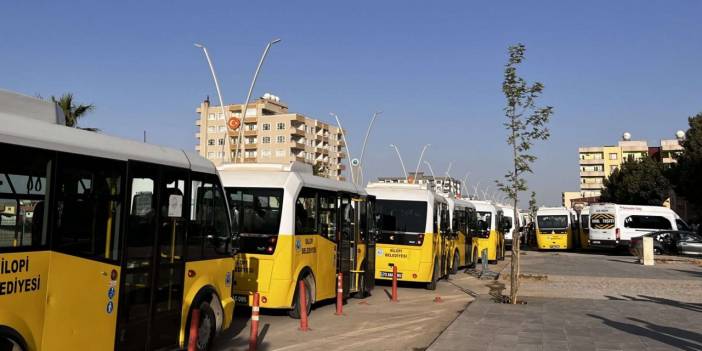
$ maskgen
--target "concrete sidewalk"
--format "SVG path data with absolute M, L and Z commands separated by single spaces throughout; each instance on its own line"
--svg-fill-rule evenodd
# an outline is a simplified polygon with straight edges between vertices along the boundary
M 658 265 L 653 269 L 631 263 L 632 258 L 572 253 L 529 252 L 523 259 L 526 272 L 544 276 L 538 280 L 523 279 L 520 295 L 529 303 L 525 305 L 511 305 L 496 303 L 493 296 L 481 295 L 451 324 L 431 346 L 429 350 L 674 350 L 702 351 L 702 268 L 692 265 Z M 510 269 L 506 268 L 502 278 L 494 283 L 493 294 L 500 294 L 499 287 L 503 287 Z

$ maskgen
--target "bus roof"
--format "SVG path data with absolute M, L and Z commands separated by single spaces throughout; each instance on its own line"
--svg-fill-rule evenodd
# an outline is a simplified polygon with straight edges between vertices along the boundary
M 567 208 L 563 207 L 540 207 L 537 211 L 537 216 L 542 215 L 565 215 L 567 216 L 571 214 L 569 210 Z
M 475 209 L 475 205 L 472 203 L 468 201 L 463 199 L 447 198 L 447 200 L 449 204 L 449 206 L 454 208 L 457 207 L 466 208 L 470 208 Z
M 476 211 L 485 212 L 491 212 L 496 213 L 498 208 L 491 203 L 486 201 L 472 200 L 468 201 L 473 204 L 475 207 Z
M 167 165 L 211 173 L 215 173 L 215 167 L 210 161 L 194 153 L 120 138 L 103 134 L 99 132 L 89 131 L 49 122 L 53 118 L 60 118 L 50 116 L 51 110 L 40 102 L 32 101 L 37 99 L 5 92 L 0 92 L 0 101 L 13 101 L 9 108 L 0 104 L 0 140 L 6 143 L 57 151 L 120 160 L 134 160 Z
M 228 164 L 217 166 L 224 187 L 279 188 L 289 187 L 291 178 L 297 178 L 302 187 L 310 187 L 318 189 L 334 191 L 344 191 L 361 194 L 365 194 L 365 191 L 349 182 L 340 181 L 313 175 L 311 166 L 300 162 L 294 162 L 291 164 L 265 164 L 261 163 L 253 164 Z
M 370 182 L 366 188 L 367 193 L 375 196 L 379 199 L 396 200 L 415 201 L 432 202 L 436 201 L 441 203 L 445 203 L 447 202 L 445 198 L 428 189 L 425 184 L 410 184 L 390 183 Z

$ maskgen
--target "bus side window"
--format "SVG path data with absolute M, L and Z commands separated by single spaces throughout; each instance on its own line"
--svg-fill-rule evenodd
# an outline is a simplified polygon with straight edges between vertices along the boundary
M 433 210 L 433 233 L 434 233 L 438 234 L 439 228 L 438 208 L 439 204 L 438 203 L 434 203 Z
M 337 194 L 330 192 L 320 192 L 319 199 L 320 230 L 320 234 L 325 237 L 334 242 L 337 242 Z
M 295 210 L 295 234 L 314 234 L 318 233 L 317 226 L 317 206 L 316 193 L 309 189 L 302 189 L 296 201 Z
M 215 258 L 229 255 L 228 251 L 230 238 L 228 211 L 222 190 L 214 175 L 193 175 L 191 198 L 191 221 L 187 239 L 188 253 L 188 259 Z
M 103 259 L 115 261 L 119 259 L 119 245 L 120 223 L 122 203 L 122 182 L 126 167 L 123 162 L 99 159 L 89 157 L 66 154 L 59 154 L 57 172 L 57 191 L 56 198 L 54 244 L 57 251 L 88 258 Z
M 43 210 L 48 200 L 50 186 L 47 182 L 47 176 L 51 166 L 53 153 L 20 146 L 0 144 L 3 149 L 3 158 L 0 164 L 0 248 L 40 247 L 47 244 L 47 231 L 44 224 L 47 220 L 48 211 Z

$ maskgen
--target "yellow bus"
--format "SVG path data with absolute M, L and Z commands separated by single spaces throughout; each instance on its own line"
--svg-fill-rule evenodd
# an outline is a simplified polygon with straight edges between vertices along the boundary
M 538 249 L 543 250 L 547 250 L 554 249 L 561 250 L 572 249 L 574 237 L 572 215 L 568 209 L 564 207 L 542 207 L 537 210 L 536 219 L 536 236 Z
M 434 290 L 439 279 L 447 275 L 451 259 L 446 242 L 450 232 L 449 213 L 446 199 L 427 189 L 426 184 L 370 183 L 366 189 L 369 194 L 375 196 L 379 231 L 377 239 L 375 280 L 392 280 L 393 266 L 397 266 L 398 280 L 410 282 L 425 283 L 427 289 Z
M 449 257 L 453 257 L 450 267 L 450 274 L 456 274 L 459 268 L 470 265 L 473 261 L 472 254 L 472 244 L 473 234 L 477 220 L 475 206 L 467 200 L 459 199 L 447 198 L 450 216 L 451 226 L 451 236 L 449 248 Z
M 477 265 L 481 260 L 483 250 L 487 250 L 487 258 L 488 262 L 495 263 L 499 260 L 504 260 L 505 256 L 505 244 L 503 212 L 500 208 L 489 202 L 483 201 L 471 200 L 470 202 L 475 206 L 477 222 L 475 234 L 472 241 L 472 253 L 473 265 Z
M 201 310 L 198 349 L 206 350 L 216 334 L 229 326 L 233 317 L 232 278 L 234 266 L 232 240 L 226 198 L 213 165 L 205 159 L 191 153 L 108 136 L 62 125 L 63 117 L 52 103 L 0 91 L 0 210 L 2 214 L 0 229 L 0 348 L 15 350 L 144 350 L 186 347 L 192 309 Z
M 300 280 L 305 282 L 308 314 L 313 303 L 336 297 L 337 274 L 342 272 L 344 297 L 354 296 L 365 298 L 375 286 L 373 276 L 375 261 L 373 206 L 373 198 L 352 184 L 313 175 L 310 165 L 296 162 L 288 165 L 276 164 L 234 164 L 220 166 L 219 170 L 231 208 L 234 230 L 240 237 L 241 252 L 236 256 L 234 296 L 238 303 L 251 305 L 254 291 L 260 293 L 260 307 L 268 309 L 288 309 L 290 317 L 299 318 L 301 314 L 298 289 Z

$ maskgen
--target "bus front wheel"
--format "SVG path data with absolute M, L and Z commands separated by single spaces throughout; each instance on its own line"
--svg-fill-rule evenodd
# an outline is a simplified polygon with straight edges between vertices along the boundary
M 460 263 L 459 260 L 459 256 L 458 252 L 455 252 L 454 254 L 453 263 L 451 269 L 451 274 L 455 274 L 454 275 L 458 273 L 458 267 Z
M 202 351 L 211 350 L 216 333 L 216 317 L 214 311 L 208 302 L 202 302 L 199 306 L 200 316 L 197 339 L 196 345 L 196 349 Z
M 428 290 L 432 290 L 432 291 L 436 289 L 437 285 L 438 276 L 440 275 L 440 272 L 438 259 L 435 259 L 434 263 L 434 267 L 431 280 L 428 284 L 427 282 L 426 289 Z
M 21 335 L 14 330 L 4 326 L 0 326 L 0 350 L 19 351 L 26 351 L 27 347 L 25 342 Z
M 309 282 L 306 278 L 301 278 L 297 281 L 295 290 L 295 294 L 293 298 L 293 304 L 292 308 L 288 313 L 291 318 L 297 319 L 301 318 L 301 307 L 299 287 L 300 281 L 304 282 L 305 290 L 306 309 L 306 313 L 309 317 L 311 310 L 312 300 L 311 287 Z

